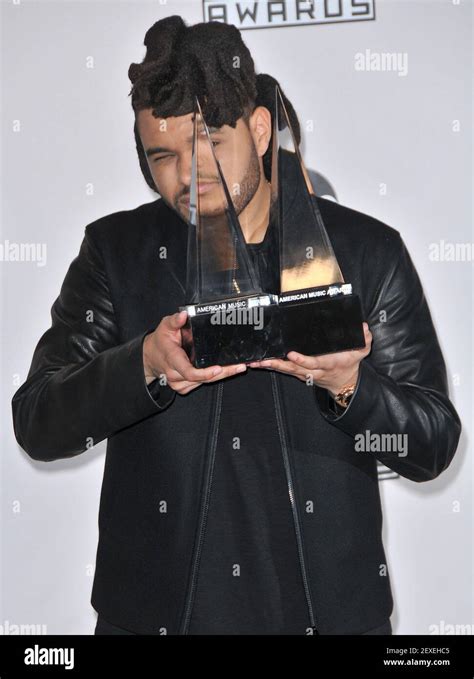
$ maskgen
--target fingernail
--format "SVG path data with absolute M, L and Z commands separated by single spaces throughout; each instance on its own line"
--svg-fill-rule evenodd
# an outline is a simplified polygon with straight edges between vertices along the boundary
M 236 372 L 242 372 L 246 370 L 246 365 L 241 365 L 237 367 Z
M 218 367 L 214 369 L 212 374 L 215 375 L 220 374 L 218 373 L 222 372 L 222 368 L 220 367 Z

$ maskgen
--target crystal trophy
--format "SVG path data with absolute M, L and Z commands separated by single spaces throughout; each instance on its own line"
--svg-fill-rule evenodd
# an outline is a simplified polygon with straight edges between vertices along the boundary
M 365 347 L 365 342 L 360 299 L 352 290 L 351 284 L 345 281 L 331 245 L 309 177 L 301 157 L 279 87 L 275 86 L 275 112 L 273 119 L 271 183 L 272 193 L 271 210 L 278 227 L 280 260 L 280 286 L 278 302 L 284 355 L 293 350 L 305 355 L 318 355 Z
M 278 312 L 278 296 L 275 291 L 263 291 L 248 251 L 245 240 L 197 97 L 195 103 L 192 146 L 192 168 L 189 204 L 187 256 L 186 303 L 178 309 L 187 311 L 187 321 L 181 332 L 183 348 L 194 366 L 200 368 L 216 365 L 228 365 L 275 357 L 283 357 Z

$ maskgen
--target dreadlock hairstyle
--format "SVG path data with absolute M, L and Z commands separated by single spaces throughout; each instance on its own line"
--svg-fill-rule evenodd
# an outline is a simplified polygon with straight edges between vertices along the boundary
M 241 116 L 246 123 L 256 106 L 265 106 L 274 118 L 276 80 L 268 74 L 256 74 L 253 59 L 242 39 L 240 32 L 235 26 L 214 21 L 187 26 L 180 16 L 173 15 L 155 23 L 146 33 L 144 43 L 148 51 L 140 64 L 132 63 L 128 70 L 128 76 L 133 85 L 129 93 L 135 114 L 134 134 L 136 147 L 142 172 L 149 187 L 158 192 L 152 177 L 138 132 L 136 118 L 140 110 L 151 108 L 155 117 L 181 116 L 194 111 L 194 98 L 198 96 L 207 125 L 219 127 L 226 124 L 234 128 Z M 295 111 L 280 87 L 282 96 L 299 146 L 300 140 L 300 127 Z M 265 177 L 270 180 L 272 140 L 263 158 Z

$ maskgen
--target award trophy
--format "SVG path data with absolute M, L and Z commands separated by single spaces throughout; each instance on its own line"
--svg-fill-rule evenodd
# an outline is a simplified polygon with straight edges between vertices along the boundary
M 352 292 L 352 286 L 344 280 L 323 222 L 313 189 L 299 151 L 279 87 L 275 87 L 275 113 L 273 117 L 272 161 L 271 176 L 273 217 L 278 225 L 280 261 L 280 286 L 278 303 L 284 355 L 293 350 L 305 355 L 318 355 L 365 347 L 360 298 Z
M 194 116 L 192 151 L 192 170 L 189 205 L 187 261 L 186 304 L 178 309 L 187 311 L 187 321 L 181 332 L 183 348 L 194 366 L 200 368 L 216 365 L 229 365 L 278 356 L 283 358 L 278 312 L 278 296 L 275 291 L 263 291 L 246 248 L 246 243 L 203 116 L 199 101 L 196 97 Z M 200 193 L 199 187 L 205 183 L 208 189 Z M 213 183 L 212 189 L 208 190 L 210 177 Z

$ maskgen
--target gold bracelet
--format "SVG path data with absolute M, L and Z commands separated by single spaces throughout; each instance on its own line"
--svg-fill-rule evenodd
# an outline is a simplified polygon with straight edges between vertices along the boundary
M 356 387 L 356 383 L 351 383 L 351 384 L 343 386 L 339 392 L 338 392 L 334 398 L 335 402 L 339 405 L 345 408 L 347 407 Z

